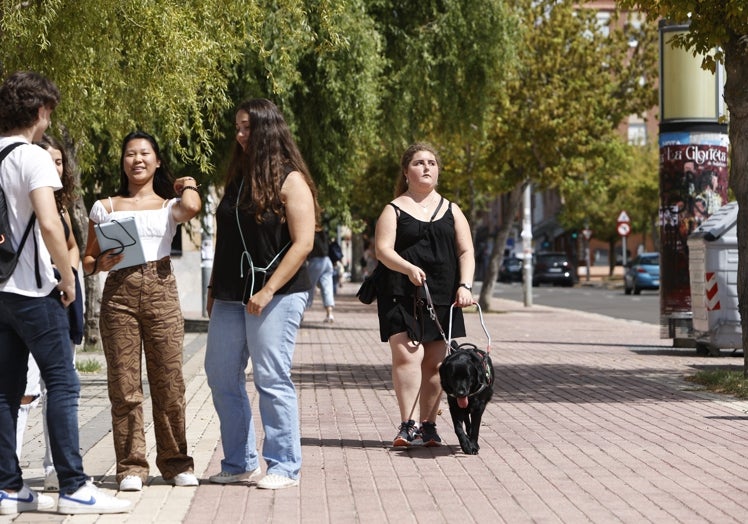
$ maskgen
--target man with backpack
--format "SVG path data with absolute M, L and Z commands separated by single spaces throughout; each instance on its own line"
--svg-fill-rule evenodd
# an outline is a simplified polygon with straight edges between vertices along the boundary
M 47 416 L 53 458 L 58 475 L 60 494 L 57 510 L 61 514 L 100 513 L 119 513 L 129 511 L 130 501 L 120 500 L 99 490 L 84 472 L 79 446 L 78 417 L 79 381 L 74 367 L 66 308 L 75 298 L 75 277 L 68 261 L 67 247 L 53 192 L 62 186 L 50 154 L 31 143 L 39 140 L 50 124 L 50 117 L 60 98 L 58 88 L 43 76 L 33 72 L 15 72 L 0 85 L 0 151 L 17 144 L 0 163 L 0 180 L 10 229 L 0 236 L 0 241 L 7 242 L 17 250 L 17 263 L 14 268 L 3 264 L 7 270 L 0 280 L 0 515 L 54 508 L 54 498 L 33 491 L 24 483 L 16 452 L 16 429 L 18 408 L 25 388 L 28 357 L 30 351 L 38 365 L 47 388 L 48 402 Z M 21 240 L 30 221 L 33 226 L 20 250 Z M 53 261 L 60 261 L 57 265 L 61 278 L 58 283 L 53 271 Z

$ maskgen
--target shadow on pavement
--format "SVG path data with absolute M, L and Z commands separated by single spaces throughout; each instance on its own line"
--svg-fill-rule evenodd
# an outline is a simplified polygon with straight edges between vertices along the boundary
M 295 365 L 292 371 L 293 379 L 298 389 L 314 389 L 324 384 L 328 387 L 339 389 L 359 389 L 363 386 L 370 389 L 383 390 L 392 390 L 390 367 L 380 365 L 335 363 L 333 364 L 317 365 L 305 364 Z
M 494 387 L 494 401 L 513 403 L 535 402 L 544 403 L 557 403 L 562 402 L 576 404 L 619 403 L 632 403 L 648 401 L 672 401 L 681 402 L 688 393 L 674 388 L 660 380 L 663 376 L 673 380 L 682 380 L 683 376 L 680 372 L 672 372 L 662 368 L 612 369 L 603 369 L 593 366 L 536 364 L 496 364 L 496 383 Z M 690 400 L 701 400 L 695 394 Z M 684 387 L 689 385 L 683 380 Z

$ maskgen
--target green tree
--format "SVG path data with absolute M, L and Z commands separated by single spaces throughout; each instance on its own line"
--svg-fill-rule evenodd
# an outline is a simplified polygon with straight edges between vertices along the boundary
M 607 141 L 597 143 L 598 148 L 592 156 L 600 160 L 596 165 L 589 163 L 594 170 L 581 177 L 570 177 L 561 182 L 559 190 L 565 204 L 559 216 L 559 222 L 568 229 L 580 230 L 586 227 L 592 230 L 594 238 L 608 242 L 610 254 L 614 252 L 615 245 L 620 239 L 616 229 L 616 221 L 620 210 L 626 210 L 631 220 L 632 231 L 651 235 L 657 244 L 656 223 L 658 212 L 658 149 L 655 144 L 635 145 L 627 143 L 623 137 L 614 131 Z M 613 273 L 616 257 L 610 257 L 609 274 Z
M 372 223 L 392 196 L 400 155 L 407 145 L 416 141 L 428 141 L 438 148 L 445 164 L 439 190 L 461 204 L 469 214 L 474 202 L 485 195 L 489 171 L 485 167 L 487 143 L 487 124 L 501 88 L 506 70 L 513 60 L 516 21 L 503 0 L 428 0 L 417 2 L 406 0 L 373 0 L 368 3 L 368 11 L 383 39 L 383 55 L 387 62 L 382 76 L 383 92 L 379 147 L 373 152 L 363 189 L 354 199 L 358 215 Z
M 197 164 L 202 172 L 211 173 L 212 138 L 223 124 L 218 118 L 229 103 L 227 86 L 232 64 L 237 61 L 247 34 L 246 20 L 254 16 L 250 7 L 217 1 L 199 0 L 153 2 L 144 0 L 121 2 L 110 0 L 72 2 L 64 0 L 22 3 L 2 0 L 1 51 L 3 75 L 15 69 L 33 68 L 52 78 L 62 90 L 63 98 L 54 118 L 63 124 L 78 145 L 76 154 L 87 184 L 88 177 L 97 178 L 103 154 L 117 162 L 119 139 L 137 126 L 156 133 L 183 161 Z
M 659 158 L 659 149 L 656 141 L 643 146 L 627 144 L 629 165 L 629 171 L 613 182 L 612 191 L 618 197 L 614 203 L 615 209 L 625 209 L 630 216 L 632 231 L 652 236 L 654 246 L 659 250 L 658 220 L 659 204 L 659 178 L 658 174 Z M 611 228 L 615 229 L 615 224 L 611 223 Z
M 660 17 L 677 22 L 690 22 L 690 31 L 674 41 L 674 45 L 690 50 L 696 55 L 704 56 L 703 67 L 714 72 L 718 61 L 724 62 L 726 75 L 724 99 L 730 114 L 729 132 L 730 148 L 730 186 L 738 203 L 738 232 L 748 231 L 748 92 L 745 87 L 748 83 L 748 6 L 744 0 L 708 0 L 683 2 L 678 0 L 617 0 L 620 5 L 641 10 L 654 17 Z M 748 346 L 748 236 L 738 233 L 738 298 L 741 321 L 744 358 L 744 376 L 748 379 L 748 354 L 745 350 Z
M 480 305 L 488 309 L 504 247 L 513 219 L 518 214 L 522 191 L 531 182 L 534 190 L 567 189 L 564 195 L 580 206 L 606 189 L 612 174 L 620 171 L 616 149 L 610 145 L 614 132 L 625 118 L 632 114 L 641 113 L 655 104 L 656 49 L 654 32 L 646 23 L 638 27 L 614 17 L 606 27 L 601 27 L 595 11 L 570 0 L 512 0 L 512 5 L 524 22 L 518 50 L 519 59 L 500 101 L 491 135 L 494 162 L 503 186 L 510 194 L 504 221 L 496 234 L 488 272 L 481 290 Z
M 301 56 L 297 67 L 303 82 L 293 89 L 289 107 L 294 117 L 299 142 L 320 190 L 320 200 L 328 220 L 351 223 L 350 196 L 356 191 L 369 162 L 369 151 L 375 148 L 382 134 L 378 124 L 381 118 L 382 74 L 385 62 L 382 56 L 382 40 L 371 18 L 363 16 L 364 4 L 361 0 L 319 2 L 318 0 L 308 0 L 308 23 L 316 37 L 313 46 Z
M 301 2 L 293 0 L 275 1 L 261 0 L 255 3 L 261 15 L 250 21 L 248 38 L 239 62 L 232 73 L 229 90 L 235 102 L 252 97 L 268 97 L 280 107 L 293 131 L 319 190 L 319 199 L 327 220 L 346 223 L 350 221 L 350 198 L 368 163 L 367 155 L 381 135 L 378 126 L 382 87 L 381 76 L 384 61 L 381 55 L 381 39 L 370 18 L 363 16 L 365 2 L 361 0 L 328 1 L 308 0 Z M 232 134 L 222 139 L 217 147 L 221 153 L 220 158 L 227 158 L 235 140 Z M 234 117 L 232 104 L 223 115 L 225 122 L 231 123 Z M 226 167 L 222 163 L 217 171 L 222 175 Z

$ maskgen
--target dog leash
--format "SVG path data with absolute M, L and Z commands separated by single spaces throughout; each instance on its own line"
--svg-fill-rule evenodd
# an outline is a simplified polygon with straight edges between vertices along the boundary
M 453 313 L 455 306 L 453 302 L 450 307 L 449 325 L 448 334 L 445 335 L 445 332 L 439 321 L 427 282 L 424 280 L 423 284 L 424 292 L 426 299 L 426 306 L 430 317 L 435 323 L 447 346 L 448 354 L 454 350 L 452 343 L 452 334 L 451 336 Z M 487 338 L 487 348 L 486 353 L 490 353 L 491 343 L 491 338 L 486 326 L 481 307 L 477 302 L 472 302 L 477 308 L 481 325 L 484 332 Z
M 423 287 L 426 299 L 426 307 L 430 317 L 437 327 L 442 337 L 447 345 L 449 352 L 450 344 L 449 340 L 447 340 L 444 329 L 441 325 L 435 310 L 434 304 L 430 293 L 428 285 L 425 278 L 423 282 Z

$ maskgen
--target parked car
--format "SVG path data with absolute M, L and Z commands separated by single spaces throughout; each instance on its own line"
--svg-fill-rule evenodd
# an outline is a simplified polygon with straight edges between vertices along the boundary
M 655 252 L 646 252 L 640 254 L 627 264 L 624 275 L 624 293 L 629 296 L 632 292 L 636 295 L 640 294 L 642 290 L 658 290 L 660 285 L 660 276 L 659 253 Z
M 498 278 L 498 282 L 521 282 L 523 278 L 522 267 L 523 269 L 523 262 L 520 258 L 513 256 L 504 258 L 499 269 Z
M 544 283 L 569 287 L 573 286 L 576 280 L 576 276 L 574 267 L 570 262 L 568 257 L 565 253 L 557 252 L 547 252 L 535 254 L 532 282 L 534 288 Z

